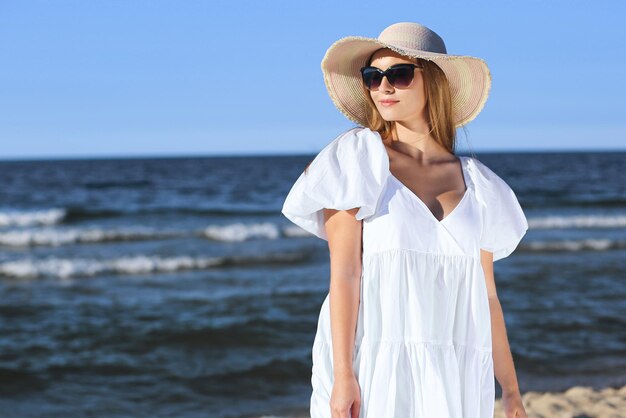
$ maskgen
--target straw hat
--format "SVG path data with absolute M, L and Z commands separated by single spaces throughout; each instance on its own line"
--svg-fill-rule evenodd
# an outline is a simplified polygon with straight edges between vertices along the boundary
M 382 31 L 377 39 L 357 36 L 350 36 L 339 39 L 327 50 L 321 64 L 325 85 L 336 107 L 349 119 L 366 128 L 366 104 L 368 100 L 362 86 L 360 68 L 366 65 L 369 57 L 379 48 L 388 48 L 404 56 L 429 60 L 441 67 L 449 82 L 452 98 L 453 118 L 456 127 L 466 124 L 475 118 L 481 111 L 487 99 L 491 85 L 491 74 L 485 61 L 477 57 L 447 54 L 443 39 L 432 30 L 418 23 L 402 22 L 393 24 Z

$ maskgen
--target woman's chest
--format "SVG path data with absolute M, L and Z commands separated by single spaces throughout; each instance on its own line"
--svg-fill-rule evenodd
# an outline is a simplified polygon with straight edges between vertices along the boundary
M 437 219 L 427 205 L 395 178 L 390 176 L 378 203 L 376 214 L 363 220 L 363 252 L 368 253 L 400 248 L 432 253 L 456 255 L 479 256 L 479 242 L 482 229 L 481 209 L 474 192 L 473 185 L 469 186 L 459 203 L 441 220 Z

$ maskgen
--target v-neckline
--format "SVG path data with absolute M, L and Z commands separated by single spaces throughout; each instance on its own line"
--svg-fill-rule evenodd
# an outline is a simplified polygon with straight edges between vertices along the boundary
M 465 190 L 462 197 L 456 205 L 450 212 L 440 220 L 435 215 L 424 201 L 403 183 L 389 170 L 389 175 L 402 189 L 406 190 L 409 195 L 420 205 L 424 208 L 424 209 L 430 216 L 432 220 L 439 224 L 442 224 L 446 222 L 450 216 L 454 215 L 461 206 L 466 199 L 469 194 L 470 185 L 465 174 L 464 160 L 461 160 L 461 171 L 463 171 L 463 179 L 465 183 Z M 461 159 L 464 158 L 460 156 L 457 158 Z
M 445 216 L 440 220 L 437 218 L 423 200 L 401 181 L 392 173 L 390 168 L 389 157 L 384 145 L 381 141 L 388 163 L 387 168 L 390 177 L 402 187 L 402 189 L 406 190 L 411 197 L 420 204 L 423 208 L 437 224 L 443 224 L 456 212 L 457 212 L 467 198 L 470 192 L 471 183 L 466 172 L 466 161 L 464 156 L 458 156 L 461 167 L 462 174 L 465 186 L 465 190 L 462 197 L 453 209 Z

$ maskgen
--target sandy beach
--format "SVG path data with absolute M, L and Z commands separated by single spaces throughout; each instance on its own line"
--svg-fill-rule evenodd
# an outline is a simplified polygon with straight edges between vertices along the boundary
M 524 405 L 529 418 L 626 418 L 626 386 L 619 388 L 606 388 L 596 391 L 592 387 L 576 386 L 564 392 L 527 392 L 522 395 Z M 502 409 L 501 400 L 497 398 L 496 402 L 494 418 L 506 418 Z
M 626 385 L 620 388 L 605 388 L 597 391 L 590 387 L 578 386 L 573 387 L 563 392 L 526 392 L 522 396 L 526 411 L 529 418 L 626 418 Z M 309 418 L 308 410 L 287 412 L 281 415 L 265 415 L 258 418 Z M 496 399 L 494 418 L 505 418 L 500 399 Z

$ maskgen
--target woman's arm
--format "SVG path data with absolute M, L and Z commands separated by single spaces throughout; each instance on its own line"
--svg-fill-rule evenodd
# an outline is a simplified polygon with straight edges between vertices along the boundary
M 335 378 L 340 377 L 352 376 L 354 371 L 352 366 L 356 327 L 360 296 L 360 279 L 362 266 L 361 255 L 361 221 L 357 221 L 355 216 L 359 208 L 349 210 L 342 210 L 324 209 L 325 228 L 327 233 L 330 256 L 330 288 L 329 295 L 333 356 L 333 370 Z
M 491 320 L 492 342 L 492 353 L 494 365 L 494 372 L 499 383 L 502 388 L 502 398 L 506 416 L 509 417 L 527 417 L 522 402 L 522 401 L 512 356 L 507 336 L 503 311 L 497 295 L 493 267 L 493 253 L 481 249 L 481 264 L 485 275 L 489 304 Z
M 492 344 L 492 352 L 494 364 L 494 373 L 504 392 L 519 392 L 519 388 L 513 361 L 507 336 L 503 312 L 497 294 L 494 276 L 493 265 L 493 253 L 481 249 L 481 262 L 485 276 L 491 316 Z

